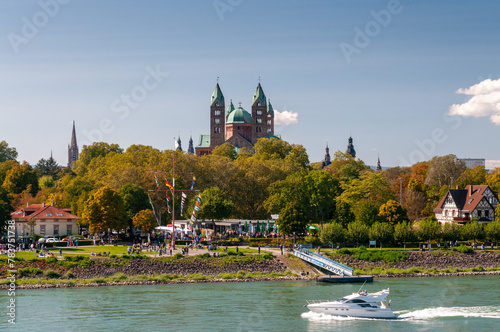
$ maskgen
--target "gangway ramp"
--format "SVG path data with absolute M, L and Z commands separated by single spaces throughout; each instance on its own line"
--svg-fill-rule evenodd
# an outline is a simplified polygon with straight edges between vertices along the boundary
M 353 276 L 353 269 L 335 261 L 313 252 L 304 248 L 293 249 L 293 254 L 297 257 L 314 265 L 341 276 Z

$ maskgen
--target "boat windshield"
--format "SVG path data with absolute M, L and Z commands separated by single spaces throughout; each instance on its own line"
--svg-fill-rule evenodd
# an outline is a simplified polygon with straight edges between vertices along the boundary
M 348 300 L 345 298 L 341 298 L 336 301 L 342 303 Z

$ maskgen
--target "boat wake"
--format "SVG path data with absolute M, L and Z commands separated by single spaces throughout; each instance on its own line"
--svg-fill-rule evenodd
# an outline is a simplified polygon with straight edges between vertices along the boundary
M 427 320 L 439 318 L 452 317 L 463 317 L 486 318 L 500 319 L 500 308 L 497 306 L 478 306 L 474 307 L 439 307 L 423 309 L 412 311 L 405 311 L 395 312 L 399 319 L 408 320 Z
M 362 320 L 385 321 L 383 320 L 390 321 L 395 319 L 391 319 L 369 318 L 356 317 L 346 316 L 337 316 L 319 313 L 314 312 L 312 311 L 308 311 L 310 312 L 305 312 L 301 314 L 301 317 L 313 321 L 339 321 L 358 320 Z

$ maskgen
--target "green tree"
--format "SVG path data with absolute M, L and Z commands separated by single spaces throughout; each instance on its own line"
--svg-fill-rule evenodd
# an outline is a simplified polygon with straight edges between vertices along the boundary
M 26 190 L 34 197 L 38 191 L 38 178 L 36 173 L 33 169 L 26 161 L 22 165 L 18 164 L 14 164 L 12 168 L 7 172 L 6 177 L 4 181 L 3 186 L 6 190 L 13 194 L 19 194 Z
M 15 148 L 11 148 L 9 147 L 7 142 L 5 141 L 1 141 L 0 144 L 0 163 L 9 160 L 16 160 L 18 154 Z
M 379 213 L 379 208 L 377 204 L 371 201 L 363 200 L 357 204 L 354 212 L 356 221 L 363 223 L 369 227 L 380 219 L 378 215 Z
M 388 202 L 380 206 L 379 212 L 378 216 L 383 219 L 383 221 L 387 222 L 393 226 L 397 224 L 408 220 L 406 211 L 397 201 L 393 200 L 389 200 Z
M 345 237 L 345 231 L 341 223 L 334 222 L 334 223 L 323 224 L 320 229 L 319 234 L 319 239 L 324 243 L 330 243 L 333 249 L 335 243 L 340 243 L 344 241 Z
M 330 165 L 328 166 L 327 171 L 330 172 L 340 178 L 342 182 L 348 184 L 354 179 L 358 179 L 363 171 L 370 169 L 363 161 L 359 160 L 355 160 L 350 154 L 341 152 L 342 151 L 337 151 L 334 153 L 334 157 Z
M 110 144 L 103 142 L 95 142 L 89 146 L 84 146 L 79 156 L 79 160 L 75 164 L 74 168 L 77 173 L 78 174 L 82 175 L 86 173 L 88 168 L 92 161 L 97 159 L 101 160 L 111 153 L 115 153 L 119 154 L 123 153 L 123 149 L 116 144 Z
M 228 143 L 224 143 L 224 144 L 217 146 L 211 153 L 214 155 L 223 156 L 227 157 L 232 160 L 235 160 L 238 156 L 234 145 Z
M 496 168 L 492 170 L 487 174 L 486 178 L 486 182 L 495 193 L 499 194 L 500 192 L 500 167 L 496 167 Z
M 54 160 L 52 156 L 48 159 L 40 159 L 35 167 L 35 169 L 39 176 L 50 176 L 54 178 L 57 178 L 57 176 L 60 170 L 60 168 L 57 163 L 55 159 Z
M 44 175 L 39 178 L 38 184 L 40 189 L 49 188 L 54 187 L 55 183 L 55 182 L 52 176 L 48 175 Z
M 108 229 L 113 230 L 120 230 L 127 226 L 125 214 L 123 208 L 123 201 L 116 191 L 108 187 L 101 187 L 96 193 L 92 194 L 86 202 L 82 215 L 82 221 L 83 225 L 88 225 L 90 233 L 94 234 L 108 231 Z
M 344 190 L 339 199 L 348 203 L 351 207 L 355 207 L 360 201 L 370 201 L 377 205 L 377 208 L 389 200 L 395 199 L 394 193 L 391 189 L 389 184 L 381 172 L 368 171 L 361 175 L 359 179 L 355 179 L 351 181 L 350 185 L 345 184 L 342 186 Z
M 428 243 L 429 247 L 429 251 L 431 249 L 430 246 L 430 241 L 438 239 L 440 236 L 441 226 L 439 222 L 434 218 L 426 218 L 423 220 L 418 224 L 419 228 L 418 235 L 421 240 Z
M 133 218 L 132 220 L 133 226 L 140 229 L 144 232 L 148 233 L 154 230 L 157 225 L 158 227 L 156 219 L 152 210 L 148 209 L 144 210 L 142 210 L 137 213 Z
M 214 227 L 214 232 L 216 231 L 215 220 L 222 220 L 226 218 L 229 218 L 234 207 L 233 203 L 228 199 L 226 194 L 218 187 L 214 187 L 205 190 L 201 195 L 201 203 L 200 210 L 198 213 L 198 218 L 207 219 L 211 221 Z
M 330 219 L 334 216 L 336 203 L 336 197 L 340 194 L 341 190 L 340 183 L 336 177 L 324 171 L 311 171 L 306 176 L 305 181 L 308 186 L 310 201 L 310 206 L 314 211 L 313 220 L 318 221 L 322 224 L 325 219 Z
M 349 242 L 356 243 L 356 246 L 359 247 L 359 243 L 365 243 L 368 241 L 369 235 L 369 227 L 366 225 L 358 221 L 354 221 L 356 222 L 349 223 L 346 236 Z
M 0 187 L 0 236 L 3 235 L 6 229 L 7 223 L 11 218 L 11 213 L 15 211 L 12 207 L 12 198 L 11 196 L 4 188 Z
M 460 188 L 464 188 L 468 185 L 483 185 L 487 183 L 486 179 L 488 172 L 484 166 L 479 166 L 479 165 L 472 168 L 466 168 L 461 175 L 457 180 L 456 183 Z
M 442 235 L 442 239 L 447 242 L 450 241 L 454 242 L 460 240 L 461 234 L 461 226 L 453 222 L 451 223 L 446 223 L 442 225 L 442 232 L 441 230 Z
M 36 224 L 37 223 L 36 219 L 32 218 L 30 218 L 27 222 L 27 224 L 30 230 L 30 235 L 34 235 L 35 234 L 35 230 Z
M 485 230 L 486 235 L 489 240 L 497 243 L 497 248 L 498 250 L 500 239 L 500 220 L 497 219 L 497 220 L 493 222 L 486 225 Z
M 482 225 L 480 224 L 475 220 L 474 220 L 470 222 L 469 222 L 462 227 L 462 236 L 464 240 L 473 240 L 475 248 L 476 248 L 477 244 L 477 240 L 478 241 L 484 240 L 485 236 L 485 232 Z
M 118 192 L 123 202 L 124 212 L 125 212 L 126 220 L 129 224 L 129 226 L 132 226 L 132 220 L 136 214 L 143 210 L 147 210 L 150 208 L 148 196 L 146 192 L 140 187 L 136 185 L 132 184 L 126 184 L 120 188 Z
M 380 249 L 382 249 L 382 243 L 387 243 L 392 241 L 394 237 L 394 227 L 390 224 L 383 222 L 375 222 L 371 227 L 369 231 L 369 235 L 371 240 L 374 240 L 380 243 Z
M 415 233 L 412 226 L 411 222 L 401 222 L 403 223 L 396 224 L 394 228 L 394 237 L 395 241 L 402 242 L 404 246 L 405 251 L 406 249 L 406 243 L 413 241 L 415 237 Z
M 355 220 L 355 216 L 353 212 L 352 212 L 349 204 L 345 202 L 338 200 L 336 200 L 336 208 L 335 213 L 334 220 L 342 224 L 345 229 L 349 223 L 354 221 Z

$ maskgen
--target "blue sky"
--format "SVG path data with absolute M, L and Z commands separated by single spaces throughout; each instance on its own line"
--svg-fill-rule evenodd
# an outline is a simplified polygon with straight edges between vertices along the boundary
M 0 138 L 18 150 L 19 158 L 32 164 L 51 155 L 62 165 L 67 164 L 67 146 L 70 141 L 72 121 L 76 121 L 77 136 L 80 147 L 97 139 L 126 148 L 132 144 L 150 145 L 161 150 L 173 148 L 173 137 L 180 135 L 185 150 L 191 134 L 196 145 L 200 134 L 209 134 L 209 101 L 218 77 L 225 98 L 250 110 L 251 99 L 259 80 L 277 112 L 295 114 L 296 120 L 275 127 L 284 140 L 305 146 L 312 162 L 323 160 L 327 141 L 332 155 L 337 150 L 345 151 L 349 134 L 353 136 L 357 157 L 374 166 L 378 153 L 383 167 L 403 166 L 451 153 L 463 158 L 483 158 L 500 161 L 498 111 L 500 40 L 500 1 L 270 1 L 230 0 L 186 1 L 103 1 L 60 0 L 16 1 L 0 2 L 0 115 Z M 484 94 L 471 87 L 480 83 Z M 135 96 L 126 103 L 126 95 Z M 456 93 L 461 88 L 469 94 Z

